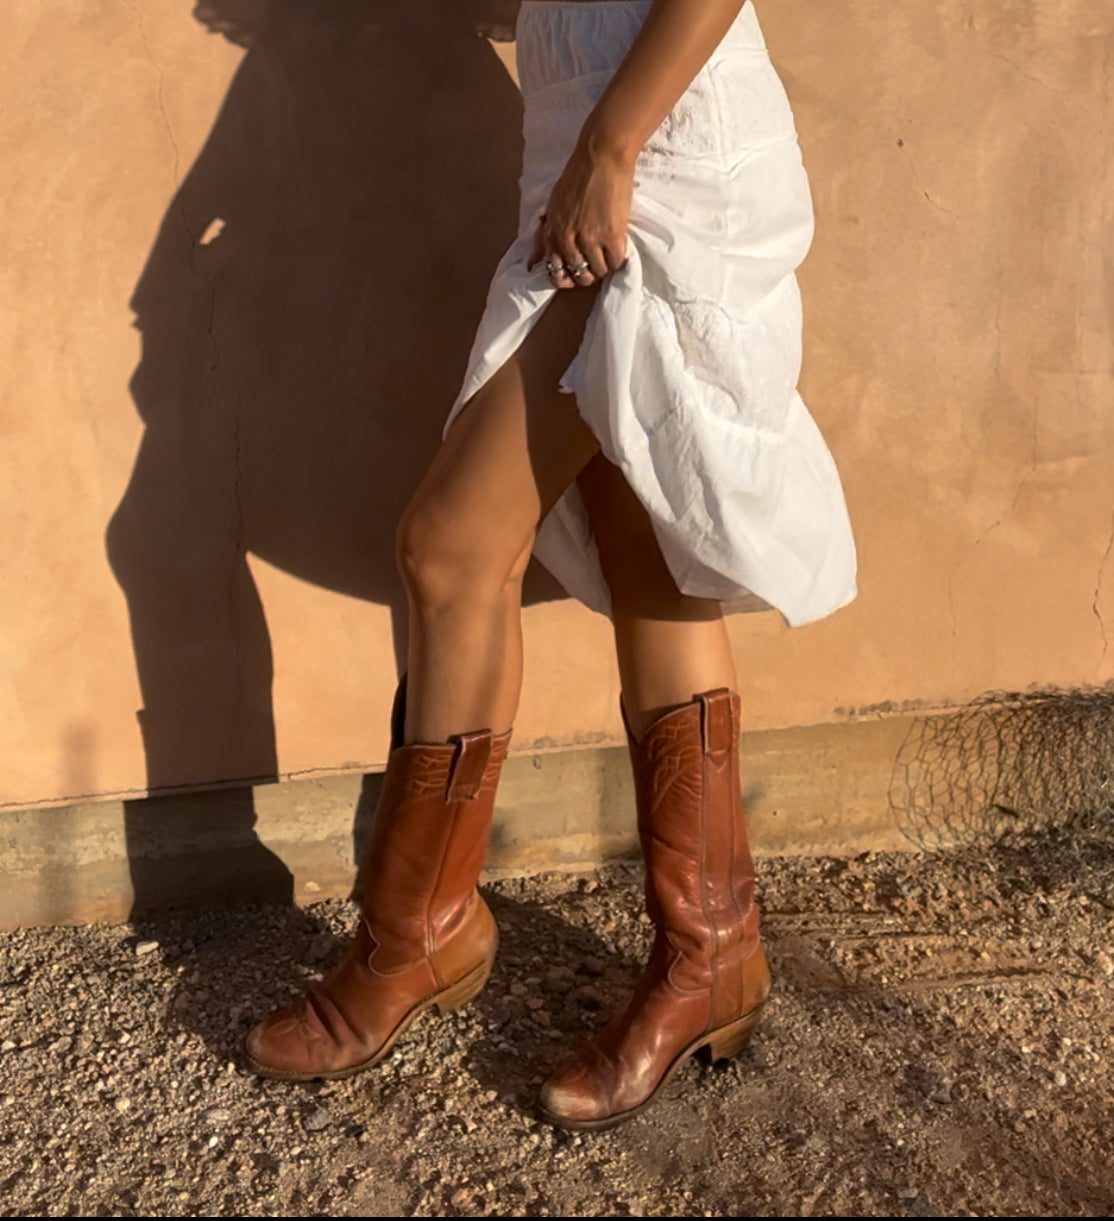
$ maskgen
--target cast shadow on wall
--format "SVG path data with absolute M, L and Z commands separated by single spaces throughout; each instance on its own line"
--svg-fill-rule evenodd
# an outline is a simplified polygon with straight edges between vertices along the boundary
M 397 656 L 403 653 L 405 601 L 393 560 L 394 526 L 432 453 L 459 383 L 493 268 L 515 231 L 521 132 L 521 97 L 481 31 L 512 24 L 516 0 L 208 0 L 194 16 L 247 49 L 207 140 L 167 210 L 132 300 L 143 351 L 130 387 L 145 429 L 129 485 L 108 529 L 108 558 L 127 599 L 143 701 L 140 718 L 151 797 L 127 805 L 126 829 L 137 913 L 168 901 L 167 853 L 179 859 L 177 890 L 224 889 L 245 897 L 291 897 L 290 872 L 256 838 L 251 784 L 277 777 L 270 642 L 266 616 L 246 558 L 251 554 L 306 581 L 391 608 Z M 526 583 L 529 603 L 564 596 L 537 568 Z M 217 782 L 226 787 L 183 797 L 173 792 Z

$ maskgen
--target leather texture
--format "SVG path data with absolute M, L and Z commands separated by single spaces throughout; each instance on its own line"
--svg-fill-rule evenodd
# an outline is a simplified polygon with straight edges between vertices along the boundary
M 769 992 L 770 978 L 759 936 L 754 868 L 744 822 L 739 771 L 740 704 L 738 695 L 723 689 L 702 694 L 658 719 L 637 744 L 628 732 L 635 779 L 640 838 L 646 865 L 646 905 L 657 930 L 650 957 L 628 1006 L 558 1068 L 542 1088 L 542 1107 L 556 1122 L 603 1126 L 643 1107 L 680 1061 L 706 1043 L 715 1053 L 730 1054 L 745 1041 Z
M 294 1079 L 344 1075 L 370 1065 L 387 1052 L 415 1015 L 434 1004 L 449 1008 L 478 991 L 490 969 L 497 940 L 496 924 L 476 888 L 486 849 L 498 780 L 511 735 L 468 734 L 443 745 L 403 745 L 391 751 L 370 842 L 357 884 L 363 916 L 355 938 L 337 967 L 289 1008 L 261 1022 L 248 1036 L 247 1053 L 254 1068 L 268 1075 Z

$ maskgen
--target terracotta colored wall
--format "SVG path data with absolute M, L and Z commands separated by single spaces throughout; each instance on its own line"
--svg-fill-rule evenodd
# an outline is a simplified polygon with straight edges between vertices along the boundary
M 394 0 L 333 0 L 308 24 L 294 0 L 270 0 L 271 36 L 246 52 L 194 20 L 191 0 L 9 0 L 0 13 L 0 395 L 3 580 L 0 584 L 0 803 L 39 803 L 178 784 L 361 767 L 383 760 L 401 595 L 391 565 L 391 527 L 433 446 L 460 373 L 491 266 L 514 225 L 518 105 L 512 81 L 488 45 L 447 22 L 415 29 L 415 4 Z M 861 599 L 830 621 L 791 633 L 768 615 L 732 622 L 752 727 L 821 724 L 881 703 L 949 704 L 990 688 L 1099 682 L 1114 676 L 1114 572 L 1111 253 L 1114 20 L 1107 0 L 948 0 L 921 6 L 769 0 L 759 13 L 797 109 L 820 225 L 803 277 L 808 324 L 804 391 L 841 464 L 861 550 Z M 539 573 L 527 591 L 528 678 L 517 741 L 536 750 L 618 738 L 608 624 L 571 604 Z M 213 11 L 253 13 L 260 3 L 213 3 Z

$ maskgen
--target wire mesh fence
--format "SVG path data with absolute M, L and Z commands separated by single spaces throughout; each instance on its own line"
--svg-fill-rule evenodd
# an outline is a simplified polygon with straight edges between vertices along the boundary
M 989 848 L 1040 850 L 1046 868 L 1059 873 L 1087 873 L 1089 886 L 1114 894 L 1114 687 L 1044 688 L 1020 692 L 990 692 L 954 711 L 916 721 L 896 758 L 889 794 L 890 804 L 906 836 L 921 850 L 978 852 Z

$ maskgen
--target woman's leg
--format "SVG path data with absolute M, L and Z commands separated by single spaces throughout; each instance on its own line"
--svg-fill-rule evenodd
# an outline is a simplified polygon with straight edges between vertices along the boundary
M 520 612 L 522 580 L 539 522 L 598 449 L 594 436 L 580 418 L 573 397 L 558 391 L 559 381 L 578 349 L 596 291 L 559 292 L 518 352 L 477 394 L 453 426 L 404 515 L 398 534 L 398 559 L 410 599 L 406 742 L 443 742 L 452 734 L 488 727 L 500 733 L 513 723 L 521 686 L 522 652 Z
M 604 574 L 611 594 L 613 622 L 624 707 L 630 728 L 637 739 L 660 714 L 691 700 L 696 693 L 719 688 L 736 689 L 736 674 L 720 602 L 680 595 L 661 554 L 647 514 L 618 469 L 599 454 L 582 471 L 577 481 L 591 520 Z
M 649 960 L 628 1005 L 550 1077 L 542 1089 L 542 1110 L 553 1122 L 570 1129 L 600 1129 L 628 1119 L 649 1105 L 679 1062 L 703 1048 L 714 1058 L 733 1055 L 745 1044 L 756 1025 L 769 990 L 769 972 L 759 943 L 754 871 L 743 818 L 739 764 L 740 715 L 732 659 L 718 603 L 681 597 L 664 563 L 646 515 L 616 468 L 597 457 L 579 477 L 610 589 L 635 780 L 639 833 L 645 861 L 647 911 L 658 929 Z
M 294 1005 L 259 1024 L 246 1040 L 249 1062 L 261 1074 L 293 1081 L 348 1075 L 377 1063 L 422 1011 L 457 1007 L 476 995 L 491 971 L 497 943 L 496 923 L 476 890 L 521 679 L 520 584 L 538 522 L 596 450 L 596 441 L 557 384 L 576 351 L 595 293 L 559 294 L 520 350 L 462 412 L 403 517 L 398 539 L 399 559 L 411 599 L 411 631 L 404 742 L 392 747 L 358 888 L 363 918 L 341 963 Z

